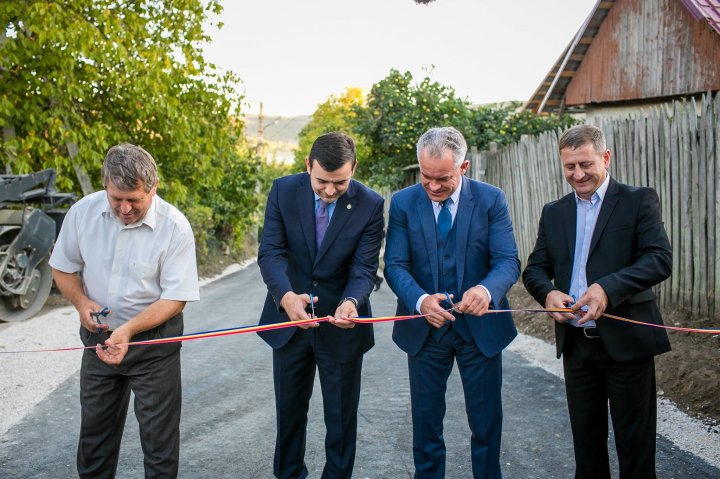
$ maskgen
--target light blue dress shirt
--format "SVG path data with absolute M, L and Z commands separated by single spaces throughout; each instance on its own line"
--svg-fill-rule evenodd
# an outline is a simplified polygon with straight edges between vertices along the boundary
M 577 217 L 575 251 L 572 276 L 570 286 L 569 294 L 577 300 L 585 293 L 588 288 L 586 272 L 586 266 L 588 258 L 590 245 L 600 209 L 609 184 L 609 172 L 605 180 L 597 190 L 593 193 L 590 200 L 586 200 L 581 198 L 576 195 Z M 589 321 L 581 326 L 576 318 L 569 321 L 573 326 L 580 327 L 596 327 L 595 321 Z

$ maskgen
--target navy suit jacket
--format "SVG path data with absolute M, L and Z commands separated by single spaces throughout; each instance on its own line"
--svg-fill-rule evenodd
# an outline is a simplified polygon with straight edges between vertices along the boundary
M 656 324 L 663 324 L 651 287 L 670 276 L 672 269 L 672 251 L 662 222 L 658 194 L 651 188 L 630 186 L 617 182 L 611 177 L 606 194 L 603 200 L 591 241 L 586 267 L 587 284 L 599 283 L 608 297 L 607 313 L 623 317 Z M 576 236 L 577 210 L 575 192 L 544 206 L 541 216 L 536 244 L 523 273 L 523 281 L 528 292 L 544 307 L 547 294 L 554 290 L 568 293 L 573 269 Z M 607 318 L 600 318 L 596 323 L 600 337 L 610 356 L 617 361 L 627 361 L 655 355 L 671 350 L 667 334 L 663 329 L 625 323 Z M 555 323 L 557 356 L 561 356 L 565 342 L 566 325 Z
M 289 290 L 298 294 L 311 293 L 319 298 L 315 313 L 319 317 L 334 314 L 340 300 L 349 296 L 357 299 L 359 316 L 371 316 L 369 297 L 374 287 L 383 232 L 383 198 L 357 181 L 352 180 L 345 194 L 339 198 L 320 249 L 316 251 L 314 197 L 308 173 L 301 173 L 274 180 L 266 206 L 264 227 L 258 255 L 258 262 L 268 293 L 259 324 L 285 322 L 289 319 L 280 304 L 282 298 Z M 374 345 L 372 326 L 359 324 L 351 329 L 342 329 L 328 323 L 321 323 L 317 333 L 318 347 L 327 347 L 339 362 L 352 361 Z M 271 346 L 276 349 L 285 345 L 300 328 L 286 328 L 258 334 Z
M 518 278 L 520 265 L 511 222 L 504 193 L 496 187 L 464 177 L 454 224 L 456 231 L 456 259 L 457 283 L 461 289 L 455 293 L 455 302 L 459 301 L 466 290 L 480 284 L 486 287 L 492 295 L 491 309 L 508 309 L 506 293 Z M 391 201 L 385 256 L 385 276 L 389 285 L 398 298 L 397 315 L 415 314 L 416 303 L 422 294 L 438 293 L 438 268 L 436 222 L 431 201 L 421 184 L 417 184 L 394 194 Z M 517 333 L 511 316 L 508 312 L 481 316 L 465 315 L 471 333 L 479 349 L 488 357 L 498 354 L 513 340 Z M 397 345 L 410 355 L 416 355 L 424 343 L 431 327 L 424 318 L 399 321 L 394 324 L 393 338 Z

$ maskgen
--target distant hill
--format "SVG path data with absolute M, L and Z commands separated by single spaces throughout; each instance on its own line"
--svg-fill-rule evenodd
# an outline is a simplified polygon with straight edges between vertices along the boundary
M 279 142 L 297 145 L 299 132 L 311 119 L 311 115 L 303 115 L 301 116 L 288 117 L 276 116 L 266 116 L 263 118 L 264 132 L 264 140 L 270 142 Z M 258 128 L 258 115 L 247 115 L 243 117 L 245 124 L 245 134 L 248 139 L 256 139 L 259 137 Z

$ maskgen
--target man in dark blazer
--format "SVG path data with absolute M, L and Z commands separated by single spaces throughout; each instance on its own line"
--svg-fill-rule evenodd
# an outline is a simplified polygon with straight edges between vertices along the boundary
M 607 445 L 608 434 L 607 411 L 609 401 L 618 455 L 621 479 L 655 478 L 656 391 L 654 365 L 654 356 L 670 350 L 667 334 L 663 329 L 637 325 L 602 317 L 604 313 L 656 324 L 663 324 L 652 287 L 671 275 L 671 248 L 662 222 L 658 196 L 652 188 L 630 186 L 619 183 L 609 176 L 610 154 L 601 131 L 592 125 L 579 125 L 568 130 L 560 138 L 559 147 L 564 176 L 575 192 L 544 206 L 540 221 L 537 242 L 523 274 L 523 281 L 530 294 L 542 305 L 548 308 L 573 307 L 577 314 L 554 314 L 558 358 L 562 355 L 576 462 L 576 478 L 610 478 Z
M 268 292 L 260 323 L 265 324 L 308 319 L 312 310 L 317 317 L 332 316 L 329 322 L 315 323 L 311 327 L 287 328 L 259 334 L 273 349 L 273 361 L 277 422 L 274 474 L 280 479 L 305 478 L 308 473 L 304 460 L 308 408 L 317 367 L 321 383 L 326 430 L 326 462 L 322 477 L 328 479 L 351 478 L 355 457 L 357 420 L 363 355 L 374 345 L 372 325 L 356 325 L 348 318 L 371 315 L 369 297 L 374 287 L 383 232 L 383 198 L 352 178 L 356 166 L 355 145 L 349 136 L 336 132 L 323 135 L 316 139 L 306 160 L 307 173 L 296 174 L 275 180 L 268 197 L 258 261 Z
M 501 478 L 499 458 L 502 423 L 501 393 L 501 352 L 517 334 L 511 315 L 507 313 L 482 315 L 490 309 L 508 309 L 506 293 L 519 276 L 519 262 L 511 223 L 504 194 L 498 188 L 464 177 L 469 164 L 465 159 L 467 145 L 461 133 L 452 127 L 430 129 L 418 141 L 417 148 L 421 178 L 420 183 L 392 195 L 385 255 L 385 278 L 398 298 L 397 315 L 425 314 L 427 317 L 395 322 L 392 339 L 408 354 L 413 430 L 413 450 L 416 478 L 443 478 L 445 474 L 445 447 L 443 436 L 446 383 L 456 359 L 462 379 L 469 425 L 472 432 L 471 445 L 473 476 L 477 478 Z M 454 302 L 457 308 L 452 312 L 447 311 Z

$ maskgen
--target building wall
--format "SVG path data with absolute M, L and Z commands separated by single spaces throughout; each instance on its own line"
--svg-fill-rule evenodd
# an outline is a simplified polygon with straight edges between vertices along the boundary
M 565 105 L 571 106 L 627 100 L 646 99 L 720 90 L 720 35 L 709 27 L 704 21 L 696 21 L 679 0 L 619 0 L 613 6 L 589 48 L 586 56 L 568 86 Z

